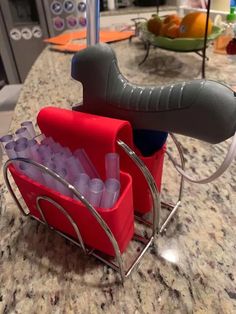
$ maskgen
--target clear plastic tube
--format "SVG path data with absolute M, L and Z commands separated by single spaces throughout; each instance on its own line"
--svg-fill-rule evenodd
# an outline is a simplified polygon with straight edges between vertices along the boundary
M 27 143 L 28 141 L 28 139 L 24 137 L 22 137 L 20 138 L 15 141 L 16 145 L 23 143 Z
M 46 138 L 46 137 L 43 133 L 41 134 L 36 136 L 35 138 L 39 144 L 43 142 Z
M 67 196 L 72 197 L 72 192 L 65 186 L 60 182 L 57 179 L 56 182 L 56 190 L 60 193 Z M 65 168 L 57 168 L 56 166 L 56 171 L 58 175 L 60 175 L 63 179 L 67 180 L 67 172 Z
M 105 183 L 105 188 L 102 196 L 101 203 L 100 207 L 103 208 L 108 209 L 113 207 L 117 201 L 119 197 L 120 191 L 120 183 L 117 179 L 109 178 L 111 179 L 107 179 Z
M 55 189 L 56 191 L 56 180 L 50 175 L 44 172 L 42 172 L 43 180 L 44 178 L 45 184 L 46 186 L 52 189 Z M 56 172 L 56 168 L 55 164 L 49 161 L 50 162 L 45 163 L 45 166 L 49 168 L 51 170 L 55 172 Z
M 29 166 L 29 165 L 25 163 L 20 163 L 18 167 L 18 171 L 19 170 L 25 174 L 27 176 L 33 179 L 34 179 L 34 177 L 32 173 L 30 175 Z
M 51 148 L 54 153 L 61 153 L 62 151 L 62 147 L 59 143 L 55 142 L 54 142 Z
M 52 155 L 52 151 L 51 148 L 47 145 L 40 145 L 38 148 L 38 152 L 41 158 L 42 159 L 46 159 L 50 157 L 50 159 Z
M 25 158 L 29 158 L 31 157 L 27 142 L 24 142 L 16 144 L 14 149 L 17 155 L 17 157 Z
M 41 142 L 41 144 L 46 145 L 48 145 L 52 148 L 55 143 L 53 139 L 51 138 L 53 137 L 45 137 Z
M 60 152 L 56 153 L 53 153 L 52 155 L 52 159 L 54 163 L 55 163 L 57 167 L 62 167 L 63 165 L 66 161 L 66 157 Z
M 99 207 L 100 205 L 101 200 L 104 189 L 104 184 L 102 180 L 98 178 L 94 178 L 90 180 L 89 185 L 88 196 L 88 200 L 92 206 L 93 205 L 95 207 Z
M 80 173 L 78 177 L 74 182 L 74 184 L 73 184 L 78 191 L 86 198 L 88 197 L 89 182 L 90 180 L 89 176 L 85 173 Z M 76 199 L 78 198 L 74 195 L 73 197 Z
M 4 148 L 7 155 L 9 159 L 16 158 L 17 156 L 17 155 L 15 151 L 15 147 L 16 145 L 15 141 L 11 141 L 7 143 Z
M 18 139 L 22 137 L 29 139 L 30 139 L 32 138 L 29 132 L 26 127 L 22 127 L 18 129 L 15 133 L 16 139 Z
M 72 155 L 72 156 L 66 159 L 65 162 L 66 170 L 67 168 L 68 178 L 69 182 L 73 184 L 76 179 L 80 173 L 84 173 L 85 171 L 82 166 L 78 159 L 76 158 Z
M 32 139 L 28 141 L 28 146 L 29 148 L 33 146 L 38 145 L 37 141 L 34 139 Z
M 54 161 L 51 156 L 47 156 L 43 158 L 41 158 L 41 163 L 46 166 L 47 166 L 48 163 L 54 163 Z
M 29 167 L 23 167 L 26 168 L 26 172 L 28 175 L 30 177 L 36 181 L 42 184 L 45 184 L 45 182 L 42 175 L 42 172 L 34 166 L 32 165 L 26 165 Z M 38 142 L 34 139 L 30 139 L 32 140 L 28 140 L 27 145 L 28 143 L 28 147 L 30 158 L 31 159 L 37 162 L 41 163 L 41 160 L 37 151 L 37 150 L 39 146 Z
M 38 150 L 39 149 L 39 145 L 40 145 L 36 140 L 36 144 L 32 145 L 30 145 L 29 150 L 30 148 L 31 157 L 33 160 L 39 163 L 42 163 L 42 158 Z
M 68 158 L 72 156 L 72 153 L 68 147 L 62 147 L 62 154 L 66 157 L 64 158 Z
M 115 153 L 107 153 L 105 156 L 105 161 L 106 177 L 107 179 L 112 178 L 117 179 L 119 182 L 120 178 L 120 163 L 119 154 Z
M 4 136 L 3 135 L 0 139 L 0 141 L 2 148 L 3 150 L 4 148 L 7 143 L 14 141 L 12 140 L 14 140 L 13 135 L 9 134 L 8 134 Z
M 85 151 L 84 149 L 77 149 L 74 153 L 74 155 L 80 162 L 84 170 L 88 175 L 91 179 L 94 178 L 100 178 L 100 177 L 95 167 L 91 161 L 89 157 Z
M 29 177 L 35 181 L 41 183 L 39 184 L 45 185 L 45 181 L 43 177 L 42 172 L 34 166 L 29 164 L 21 163 L 20 164 L 20 170 L 21 170 Z
M 15 145 L 14 149 L 17 156 L 18 157 L 22 158 L 26 158 L 30 159 L 31 157 L 31 155 L 28 146 L 28 142 L 17 142 L 19 143 Z M 22 166 L 23 163 L 17 161 L 16 164 L 18 170 L 21 170 L 26 168 L 28 167 Z
M 37 135 L 36 134 L 32 121 L 25 121 L 21 123 L 21 126 L 26 128 L 31 136 L 31 138 L 33 138 Z

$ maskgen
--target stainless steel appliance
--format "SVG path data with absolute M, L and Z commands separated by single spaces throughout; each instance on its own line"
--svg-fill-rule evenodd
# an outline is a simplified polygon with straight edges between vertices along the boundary
M 43 6 L 41 0 L 1 0 L 0 7 L 2 19 L 1 32 L 5 32 L 7 35 L 8 42 L 3 41 L 1 44 L 1 50 L 5 50 L 3 54 L 7 51 L 11 54 L 15 65 L 17 74 L 20 82 L 23 82 L 29 70 L 37 57 L 44 47 L 43 37 L 48 37 L 48 31 Z
M 8 37 L 4 24 L 2 15 L 0 10 L 0 88 L 4 86 L 5 84 L 10 83 L 18 83 L 20 80 L 17 72 L 9 41 L 8 42 Z
M 44 7 L 50 36 L 54 36 L 66 30 L 82 28 L 86 27 L 86 0 L 43 0 Z
M 86 0 L 0 0 L 0 53 L 9 83 L 16 83 L 24 81 L 32 65 L 45 46 L 43 39 L 57 35 L 69 29 L 76 29 L 86 27 Z
M 1 57 L 1 54 L 0 57 L 0 89 L 5 85 L 8 83 L 7 75 L 5 69 L 4 64 L 3 66 L 3 61 Z

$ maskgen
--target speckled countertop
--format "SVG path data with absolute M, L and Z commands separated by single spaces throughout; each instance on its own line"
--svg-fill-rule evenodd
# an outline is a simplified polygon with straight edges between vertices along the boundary
M 155 241 L 155 247 L 146 253 L 138 269 L 126 280 L 124 287 L 118 283 L 117 274 L 93 258 L 84 256 L 80 250 L 36 222 L 21 216 L 17 208 L 6 189 L 1 176 L 0 241 L 0 313 L 82 313 L 182 313 L 236 313 L 236 162 L 224 175 L 212 184 L 203 185 L 185 184 L 182 206 L 165 235 L 158 237 Z M 70 79 L 70 69 L 71 55 L 52 51 L 45 49 L 32 68 L 26 81 L 15 112 L 12 130 L 16 129 L 22 120 L 35 119 L 40 108 L 49 105 L 68 108 L 81 100 L 81 86 Z M 155 84 L 166 83 L 199 77 L 200 58 L 193 54 L 176 54 L 156 49 L 152 50 L 148 60 L 139 68 L 138 63 L 144 55 L 143 45 L 135 40 L 130 46 L 127 41 L 113 44 L 122 73 L 130 80 L 137 83 Z M 185 152 L 188 170 L 193 174 L 204 176 L 211 173 L 223 159 L 228 143 L 213 146 L 185 137 L 180 137 Z M 207 77 L 213 79 L 219 79 L 231 83 L 236 71 L 236 64 L 224 56 L 209 53 L 210 59 L 207 66 Z M 176 198 L 179 179 L 167 159 L 165 167 L 162 199 Z M 173 146 L 170 140 L 168 147 L 173 151 Z

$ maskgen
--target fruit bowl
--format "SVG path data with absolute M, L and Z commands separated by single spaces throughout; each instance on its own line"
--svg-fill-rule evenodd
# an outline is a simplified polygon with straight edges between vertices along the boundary
M 160 36 L 156 36 L 150 32 L 148 31 L 146 22 L 145 22 L 140 25 L 140 36 L 142 40 L 150 42 L 152 45 L 168 50 L 183 52 L 188 52 L 203 49 L 204 45 L 204 38 L 176 38 L 172 39 L 167 37 Z M 219 36 L 221 35 L 222 31 L 222 29 L 216 26 L 213 26 L 212 31 L 212 32 L 208 37 L 207 41 L 209 42 L 214 40 Z

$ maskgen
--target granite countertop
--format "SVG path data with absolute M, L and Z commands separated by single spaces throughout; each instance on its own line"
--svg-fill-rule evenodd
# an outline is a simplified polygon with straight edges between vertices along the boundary
M 185 184 L 182 205 L 165 234 L 156 238 L 154 248 L 148 251 L 142 260 L 140 266 L 125 282 L 124 286 L 120 285 L 117 274 L 93 258 L 84 256 L 80 250 L 37 222 L 22 216 L 11 198 L 1 177 L 0 238 L 0 313 L 114 313 L 236 313 L 236 305 L 236 163 L 234 163 L 221 178 L 211 184 L 203 185 Z M 16 130 L 21 122 L 28 119 L 35 119 L 40 108 L 50 105 L 70 109 L 72 105 L 81 101 L 82 90 L 80 84 L 70 79 L 71 54 L 59 53 L 46 48 L 35 63 L 26 80 L 15 112 L 12 130 Z M 201 61 L 200 57 L 194 54 L 179 54 L 156 49 L 152 49 L 148 59 L 140 68 L 137 63 L 142 59 L 145 52 L 141 43 L 136 38 L 131 45 L 126 40 L 112 45 L 116 52 L 121 71 L 127 78 L 136 83 L 155 84 L 175 82 L 199 77 Z M 212 146 L 186 137 L 178 137 L 184 147 L 188 170 L 195 175 L 205 176 L 213 172 L 224 158 L 229 142 Z M 214 54 L 210 49 L 209 54 L 210 59 L 207 65 L 207 76 L 211 79 L 217 79 L 232 83 L 232 78 L 236 72 L 236 63 L 225 56 Z M 175 200 L 178 193 L 179 178 L 166 157 L 165 162 L 162 193 L 162 198 Z M 173 144 L 168 140 L 168 149 L 173 150 Z

